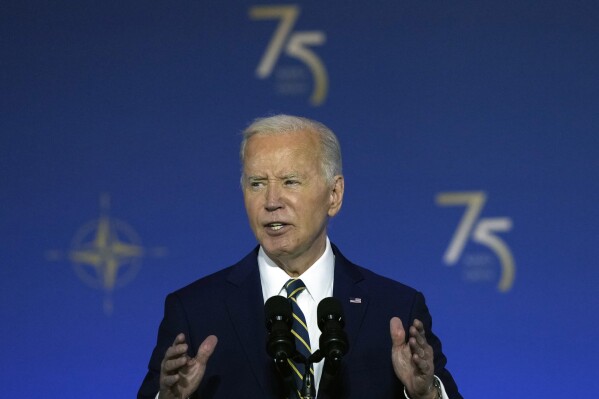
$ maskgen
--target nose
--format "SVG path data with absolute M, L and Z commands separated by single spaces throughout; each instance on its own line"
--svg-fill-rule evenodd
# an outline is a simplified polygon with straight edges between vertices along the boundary
M 266 195 L 265 208 L 267 211 L 272 212 L 277 210 L 283 207 L 283 203 L 281 199 L 281 190 L 279 186 L 275 183 L 270 182 L 267 186 L 265 191 Z

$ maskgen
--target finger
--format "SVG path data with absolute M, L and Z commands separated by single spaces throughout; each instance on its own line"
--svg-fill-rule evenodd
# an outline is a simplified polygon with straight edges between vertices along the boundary
M 412 326 L 418 334 L 425 335 L 425 331 L 423 323 L 420 320 L 416 319 L 415 319 L 412 324 Z
M 161 363 L 161 369 L 165 372 L 171 373 L 175 372 L 182 366 L 187 362 L 188 358 L 187 354 L 188 346 L 185 341 L 185 335 L 181 333 L 176 336 L 174 340 L 172 345 L 167 350 L 163 359 Z
M 165 375 L 161 378 L 162 384 L 160 384 L 167 387 L 171 387 L 174 385 L 179 381 L 180 377 L 178 374 L 174 374 L 172 375 Z
M 425 346 L 427 343 L 426 338 L 426 334 L 424 329 L 424 325 L 419 320 L 415 319 L 411 327 L 410 328 L 410 336 L 416 338 L 416 339 L 421 346 Z
M 208 360 L 213 353 L 215 349 L 218 342 L 218 338 L 214 335 L 210 335 L 204 340 L 198 349 L 197 355 L 193 360 L 197 361 L 200 365 L 205 366 Z
M 177 358 L 183 355 L 185 355 L 188 349 L 188 345 L 186 343 L 182 343 L 174 346 L 170 346 L 166 351 L 164 359 L 168 360 L 171 359 Z
M 418 346 L 420 348 L 427 350 L 430 348 L 432 352 L 432 348 L 428 343 L 425 332 L 421 330 L 417 330 L 414 326 L 410 326 L 410 342 L 414 341 L 413 342 L 413 344 Z
M 427 375 L 432 374 L 434 357 L 433 351 L 431 346 L 426 343 L 425 340 L 423 345 L 416 337 L 412 336 L 409 340 L 409 344 L 412 355 L 412 361 L 416 369 L 421 373 Z
M 424 332 L 424 324 L 418 319 L 414 319 L 412 326 L 413 325 L 419 331 Z
M 411 353 L 418 356 L 419 358 L 426 359 L 426 348 L 419 344 L 419 343 L 415 337 L 411 337 L 408 342 L 408 344 L 410 348 Z
M 417 354 L 413 354 L 412 357 L 412 361 L 415 367 L 415 368 L 418 372 L 418 374 L 427 375 L 432 375 L 432 371 L 431 371 L 433 368 L 432 359 L 426 358 L 422 358 Z
M 397 317 L 393 317 L 390 321 L 390 333 L 392 341 L 393 346 L 401 345 L 405 344 L 405 331 L 402 324 L 401 320 Z
M 163 364 L 163 370 L 165 373 L 172 374 L 176 373 L 183 367 L 188 363 L 189 357 L 185 355 L 174 359 L 169 360 L 165 360 Z
M 182 343 L 185 343 L 185 336 L 183 333 L 179 333 L 175 338 L 172 345 L 170 346 L 176 346 Z

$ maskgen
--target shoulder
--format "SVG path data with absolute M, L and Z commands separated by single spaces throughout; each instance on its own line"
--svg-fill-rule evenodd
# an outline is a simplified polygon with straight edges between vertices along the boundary
M 366 267 L 356 264 L 346 258 L 336 246 L 333 246 L 336 262 L 336 268 L 338 268 L 338 272 L 346 276 L 353 282 L 363 288 L 371 288 L 375 291 L 380 291 L 384 293 L 393 292 L 403 292 L 407 294 L 415 295 L 419 292 L 417 290 L 401 282 L 379 274 Z
M 425 300 L 423 294 L 414 288 L 403 283 L 381 275 L 376 273 L 369 269 L 355 265 L 365 278 L 357 284 L 367 293 L 373 303 L 384 308 L 399 309 L 405 310 L 420 306 Z
M 370 269 L 354 263 L 345 258 L 338 248 L 334 247 L 336 259 L 335 286 L 339 283 L 348 287 L 351 293 L 358 294 L 368 299 L 371 304 L 381 309 L 391 310 L 396 313 L 400 309 L 404 312 L 410 312 L 415 308 L 419 308 L 426 302 L 421 292 L 410 286 L 377 273 Z
M 258 275 L 257 262 L 257 249 L 255 249 L 238 262 L 232 265 L 223 268 L 215 272 L 200 278 L 181 288 L 169 294 L 169 297 L 176 297 L 183 301 L 200 298 L 212 298 L 210 299 L 220 298 L 229 293 L 231 289 L 241 284 L 246 280 L 251 278 L 254 274 Z

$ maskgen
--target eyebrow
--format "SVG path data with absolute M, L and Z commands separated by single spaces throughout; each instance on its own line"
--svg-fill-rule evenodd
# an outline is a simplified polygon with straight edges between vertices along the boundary
M 300 174 L 296 172 L 293 172 L 282 176 L 281 179 L 283 180 L 290 179 L 294 179 L 301 178 Z
M 267 180 L 267 178 L 263 176 L 252 175 L 245 177 L 244 181 L 260 181 Z
M 299 173 L 295 172 L 290 172 L 292 173 L 285 174 L 281 176 L 275 176 L 275 179 L 281 180 L 302 178 L 300 177 L 302 177 Z M 245 177 L 245 180 L 250 181 L 269 180 L 269 178 L 265 176 L 255 175 L 250 175 Z

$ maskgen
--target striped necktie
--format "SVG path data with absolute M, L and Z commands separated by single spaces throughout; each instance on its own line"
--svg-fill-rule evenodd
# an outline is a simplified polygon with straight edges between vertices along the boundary
M 303 313 L 299 307 L 297 302 L 297 298 L 306 288 L 301 279 L 290 279 L 285 286 L 287 292 L 287 296 L 291 302 L 293 313 L 292 333 L 295 337 L 297 351 L 307 358 L 310 356 L 311 352 L 310 342 L 308 330 L 305 318 Z M 288 359 L 288 360 L 293 372 L 298 390 L 301 390 L 305 369 L 305 365 L 302 363 L 297 363 Z M 310 371 L 313 377 L 314 373 L 312 368 Z

